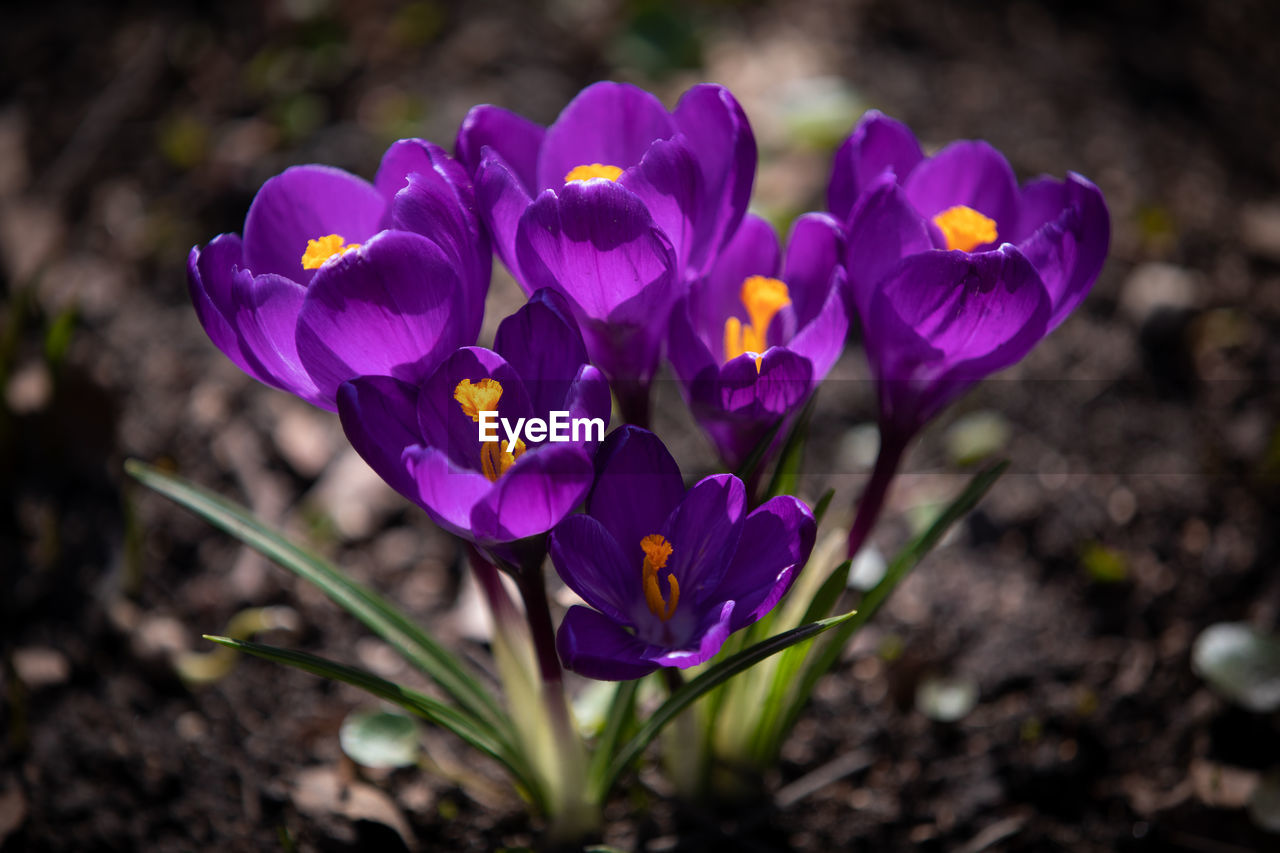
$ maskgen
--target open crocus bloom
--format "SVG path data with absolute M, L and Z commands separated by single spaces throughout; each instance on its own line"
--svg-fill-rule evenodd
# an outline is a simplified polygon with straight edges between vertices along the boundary
M 201 323 L 214 343 L 249 375 L 333 411 L 338 384 L 357 374 L 382 374 L 420 382 L 445 353 L 475 340 L 481 323 L 491 264 L 489 240 L 473 212 L 474 194 L 464 169 L 430 142 L 410 139 L 394 143 L 385 155 L 373 185 L 339 169 L 315 165 L 293 167 L 265 182 L 250 207 L 242 237 L 226 233 L 191 251 L 188 262 L 188 286 Z
M 879 383 L 882 421 L 909 435 L 973 383 L 1020 360 L 1079 304 L 1098 277 L 1110 237 L 1109 213 L 1099 190 L 1085 178 L 1070 172 L 1064 181 L 1040 177 L 1019 189 L 1008 161 L 985 141 L 957 141 L 926 158 L 908 127 L 876 112 L 867 113 L 838 151 L 828 194 L 829 208 L 846 225 L 849 298 L 861 318 L 868 356 Z
M 475 174 L 478 208 L 494 236 L 496 251 L 528 293 L 545 286 L 556 289 L 571 301 L 592 357 L 622 395 L 626 384 L 646 389 L 656 366 L 670 308 L 686 280 L 705 271 L 737 227 L 745 212 L 755 171 L 756 145 L 744 113 L 726 88 L 708 84 L 691 88 L 670 112 L 652 95 L 629 84 L 599 82 L 582 91 L 548 129 L 496 106 L 473 107 L 459 131 L 457 155 Z
M 423 383 L 416 384 L 385 376 L 363 376 L 343 384 L 338 395 L 338 410 L 347 438 L 372 468 L 400 493 L 422 506 L 441 527 L 482 546 L 513 542 L 546 532 L 582 501 L 593 479 L 592 455 L 610 420 L 610 391 L 600 372 L 587 363 L 585 348 L 567 306 L 557 294 L 543 290 L 499 326 L 493 351 L 469 346 L 454 351 Z M 492 412 L 510 424 L 536 417 L 548 422 L 555 411 L 565 412 L 568 419 L 599 419 L 599 429 L 583 429 L 565 441 L 535 440 L 526 433 L 509 444 L 507 435 L 499 428 L 499 442 L 480 441 L 481 413 Z
M 815 538 L 814 516 L 802 502 L 790 495 L 773 498 L 748 515 L 744 484 L 731 474 L 705 477 L 686 492 L 677 465 L 656 435 L 629 425 L 610 434 L 597 459 L 598 476 L 587 502 L 587 513 L 568 517 L 553 530 L 548 545 L 558 575 L 591 607 L 571 606 L 559 629 L 556 645 L 566 668 L 603 681 L 638 678 L 663 666 L 690 667 L 714 657 L 730 634 L 757 621 L 779 601 L 807 560 Z
M 693 413 L 716 446 L 727 467 L 736 469 L 779 420 L 795 412 L 832 366 L 843 349 L 849 321 L 843 299 L 843 241 L 840 226 L 829 216 L 813 213 L 801 217 L 792 228 L 784 264 L 776 234 L 768 222 L 749 214 L 705 278 L 695 282 L 673 310 L 667 349 Z

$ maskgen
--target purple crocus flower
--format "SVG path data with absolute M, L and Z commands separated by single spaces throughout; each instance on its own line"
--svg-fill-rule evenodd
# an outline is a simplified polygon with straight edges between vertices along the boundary
M 566 668 L 603 681 L 638 678 L 662 666 L 688 668 L 715 656 L 730 634 L 757 621 L 779 601 L 807 560 L 815 538 L 814 516 L 802 502 L 788 495 L 774 498 L 747 514 L 745 486 L 733 475 L 708 476 L 686 491 L 677 465 L 657 436 L 638 427 L 626 426 L 609 435 L 597 459 L 598 476 L 587 502 L 587 512 L 564 519 L 550 535 L 550 554 L 560 577 L 591 607 L 571 606 L 558 631 L 557 647 Z
M 838 222 L 822 213 L 803 215 L 792 228 L 784 264 L 775 231 L 765 220 L 749 214 L 705 278 L 694 283 L 673 309 L 667 350 L 691 408 L 728 467 L 737 468 L 777 422 L 796 411 L 841 354 L 849 324 L 843 298 L 843 239 Z
M 581 502 L 593 479 L 592 455 L 609 422 L 610 392 L 599 370 L 588 364 L 584 344 L 564 299 L 544 289 L 499 326 L 493 350 L 466 346 L 450 354 L 424 382 L 416 384 L 387 376 L 362 376 L 343 384 L 338 394 L 338 412 L 347 437 L 366 462 L 395 489 L 424 508 L 441 527 L 481 546 L 508 543 L 545 533 Z M 527 432 L 511 441 L 503 429 L 495 429 L 499 441 L 480 441 L 481 421 L 487 411 L 512 425 L 535 417 L 552 424 L 554 412 L 566 413 L 568 441 Z M 571 426 L 574 419 L 597 419 L 597 425 Z
M 260 381 L 295 394 L 320 407 L 334 410 L 337 385 L 357 374 L 383 374 L 419 382 L 446 353 L 475 339 L 480 327 L 491 264 L 489 240 L 474 212 L 474 194 L 465 170 L 438 147 L 421 139 L 399 140 L 387 150 L 373 185 L 340 169 L 316 165 L 293 167 L 265 182 L 249 208 L 242 237 L 225 233 L 188 255 L 188 281 L 192 299 L 207 334 L 241 369 Z
M 1086 179 L 1071 172 L 1063 182 L 1043 176 L 1019 188 L 1006 158 L 984 141 L 957 141 L 926 158 L 908 127 L 875 111 L 864 116 L 837 154 L 828 194 L 830 210 L 846 224 L 849 295 L 862 323 L 868 357 L 879 384 L 882 423 L 899 436 L 909 437 L 938 411 L 983 377 L 1017 362 L 1080 303 L 1096 279 L 1110 243 L 1109 215 L 1100 191 Z
M 691 88 L 670 113 L 652 94 L 627 84 L 601 82 L 582 90 L 548 129 L 496 106 L 475 106 L 462 124 L 457 141 L 458 156 L 475 174 L 479 210 L 494 235 L 496 251 L 527 292 L 550 286 L 568 297 L 583 329 L 592 359 L 606 372 L 624 404 L 647 393 L 670 308 L 686 279 L 703 273 L 736 229 L 745 212 L 755 171 L 756 145 L 744 113 L 726 88 L 708 84 Z

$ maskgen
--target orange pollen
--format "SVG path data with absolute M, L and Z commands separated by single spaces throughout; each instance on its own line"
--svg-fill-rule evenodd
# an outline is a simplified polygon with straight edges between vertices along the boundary
M 346 243 L 344 238 L 337 234 L 331 234 L 314 239 L 308 240 L 307 247 L 301 258 L 302 268 L 310 270 L 317 269 L 332 258 L 340 256 L 346 252 L 359 248 L 361 244 L 355 243 Z
M 565 182 L 582 181 L 598 178 L 604 178 L 611 181 L 617 181 L 622 174 L 624 169 L 614 166 L 597 163 L 575 166 L 565 177 Z
M 496 411 L 503 392 L 501 384 L 495 379 L 484 378 L 473 384 L 469 379 L 463 379 L 455 388 L 453 397 L 461 406 L 463 413 L 479 424 L 481 411 Z M 501 441 L 481 442 L 481 467 L 486 478 L 491 482 L 497 481 L 526 450 L 525 443 L 518 438 L 513 452 L 507 452 L 505 443 Z
M 670 620 L 676 609 L 679 598 L 679 583 L 673 572 L 668 572 L 667 577 L 669 599 L 664 599 L 659 586 L 658 570 L 665 568 L 673 549 L 669 542 L 660 534 L 651 534 L 642 539 L 640 545 L 645 555 L 642 570 L 642 584 L 647 606 L 654 615 L 664 622 Z
M 956 205 L 942 212 L 933 217 L 933 222 L 943 233 L 949 250 L 971 251 L 978 246 L 994 242 L 998 236 L 996 221 L 965 205 Z
M 757 353 L 756 366 L 760 370 L 764 351 L 768 348 L 767 339 L 769 325 L 780 310 L 791 304 L 787 285 L 778 279 L 761 276 L 750 276 L 743 283 L 740 297 L 750 321 L 745 328 L 737 316 L 731 316 L 725 321 L 724 336 L 725 361 L 729 361 L 747 352 Z

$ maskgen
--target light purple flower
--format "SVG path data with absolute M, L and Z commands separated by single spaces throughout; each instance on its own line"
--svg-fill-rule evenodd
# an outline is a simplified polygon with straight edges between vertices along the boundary
M 909 436 L 975 382 L 1020 360 L 1079 304 L 1098 277 L 1110 240 L 1109 213 L 1099 190 L 1085 178 L 1070 172 L 1064 182 L 1042 176 L 1019 189 L 1012 170 L 1002 154 L 983 141 L 957 141 L 927 158 L 907 126 L 872 111 L 863 118 L 837 153 L 828 194 L 829 207 L 847 228 L 846 263 L 850 301 L 860 317 L 868 356 L 879 385 L 882 422 Z
M 201 323 L 214 343 L 252 377 L 332 411 L 338 385 L 352 376 L 369 373 L 420 381 L 446 352 L 474 340 L 480 328 L 491 263 L 489 240 L 474 212 L 474 194 L 464 169 L 436 146 L 422 140 L 400 140 L 387 151 L 373 185 L 339 169 L 314 165 L 293 167 L 265 182 L 250 207 L 242 237 L 227 233 L 191 251 L 188 262 L 188 286 Z
M 844 346 L 848 323 L 844 297 L 843 240 L 840 227 L 830 216 L 815 213 L 803 215 L 792 228 L 784 264 L 775 231 L 765 220 L 749 214 L 705 278 L 696 282 L 673 309 L 667 345 L 668 355 L 680 379 L 692 411 L 713 441 L 727 467 L 737 468 L 780 420 L 796 412 L 838 358 Z
M 338 410 L 346 436 L 369 465 L 395 489 L 424 508 L 441 527 L 482 546 L 508 543 L 545 533 L 581 502 L 593 479 L 592 454 L 610 419 L 609 388 L 599 371 L 587 363 L 586 351 L 567 305 L 556 293 L 544 289 L 499 326 L 493 351 L 476 347 L 462 347 L 447 357 L 423 383 L 413 383 L 386 376 L 363 376 L 343 384 L 338 394 Z M 599 418 L 599 430 L 581 430 L 574 441 L 520 440 L 509 450 L 502 429 L 497 443 L 479 441 L 479 411 L 495 411 L 509 422 L 536 417 L 548 422 L 552 411 L 568 412 L 567 418 Z
M 582 91 L 548 129 L 493 105 L 475 106 L 461 126 L 457 143 L 458 157 L 474 171 L 479 210 L 493 234 L 496 251 L 528 293 L 545 286 L 557 289 L 571 301 L 591 354 L 623 398 L 646 394 L 671 306 L 686 281 L 708 269 L 745 214 L 755 169 L 755 142 L 744 113 L 727 89 L 709 84 L 691 88 L 670 113 L 652 94 L 627 84 L 601 82 Z
M 558 631 L 557 647 L 566 668 L 603 681 L 638 678 L 663 666 L 688 668 L 714 657 L 730 634 L 757 621 L 775 606 L 806 562 L 816 535 L 811 511 L 795 497 L 779 496 L 747 514 L 745 487 L 732 474 L 707 477 L 686 491 L 677 465 L 656 435 L 627 425 L 608 436 L 597 459 L 598 476 L 587 502 L 587 513 L 568 517 L 550 534 L 550 554 L 559 576 L 591 607 L 571 606 Z

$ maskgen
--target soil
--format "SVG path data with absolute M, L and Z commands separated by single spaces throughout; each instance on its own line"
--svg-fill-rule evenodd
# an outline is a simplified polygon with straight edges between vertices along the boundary
M 239 227 L 256 187 L 289 164 L 324 161 L 369 176 L 388 141 L 417 134 L 448 145 L 469 105 L 491 101 L 548 122 L 580 87 L 603 77 L 636 81 L 673 100 L 698 79 L 722 81 L 741 97 L 762 145 L 756 204 L 779 219 L 820 206 L 831 149 L 865 106 L 906 120 L 931 149 L 959 137 L 984 137 L 1006 153 L 1020 177 L 1077 170 L 1101 186 L 1113 214 L 1113 252 L 1091 297 L 1027 361 L 968 396 L 917 442 L 874 540 L 886 554 L 907 536 L 912 517 L 962 487 L 964 474 L 946 448 L 967 414 L 999 412 L 1012 468 L 979 508 L 902 586 L 821 685 L 757 803 L 718 807 L 681 805 L 649 770 L 635 777 L 636 795 L 610 803 L 605 841 L 632 850 L 1261 851 L 1280 847 L 1243 808 L 1260 773 L 1280 764 L 1280 717 L 1245 711 L 1213 693 L 1190 669 L 1190 644 L 1211 623 L 1242 620 L 1275 631 L 1280 613 L 1276 512 L 1280 489 L 1280 110 L 1280 10 L 1267 2 L 958 2 L 552 2 L 537 16 L 513 2 L 226 2 L 185 9 L 137 0 L 125 4 L 43 3 L 7 10 L 0 34 L 0 282 L 0 476 L 6 499 L 0 512 L 0 851 L 480 849 L 537 844 L 538 834 L 498 775 L 438 731 L 424 737 L 439 772 L 361 770 L 342 757 L 336 732 L 348 711 L 375 703 L 355 691 L 251 659 L 211 686 L 186 687 L 172 663 L 247 607 L 289 607 L 298 629 L 263 637 L 414 682 L 414 674 L 323 597 L 123 476 L 124 458 L 149 460 L 243 502 L 390 595 L 454 647 L 484 659 L 456 548 L 422 516 L 352 464 L 333 418 L 244 378 L 205 338 L 187 301 L 183 266 L 188 247 Z M 865 477 L 860 444 L 875 403 L 854 346 L 822 392 L 803 496 L 837 485 L 836 507 L 849 507 Z M 919 684 L 935 675 L 976 684 L 978 704 L 957 722 L 933 722 L 915 707 Z M 712 467 L 705 445 L 673 402 L 659 406 L 658 426 L 691 474 Z M 497 273 L 488 329 L 519 300 L 509 279 Z M 454 780 L 462 770 L 481 779 L 464 791 Z

